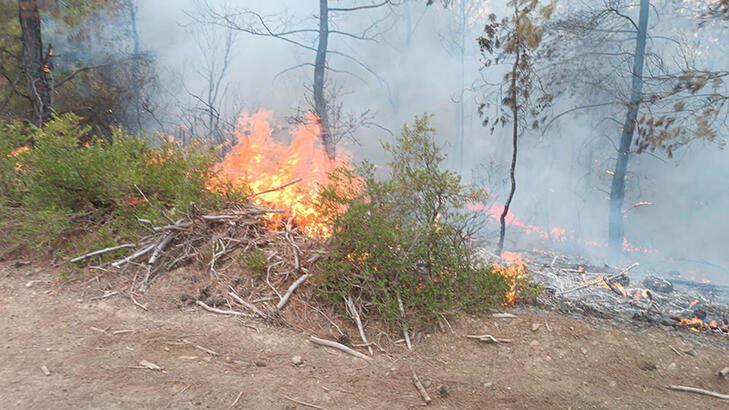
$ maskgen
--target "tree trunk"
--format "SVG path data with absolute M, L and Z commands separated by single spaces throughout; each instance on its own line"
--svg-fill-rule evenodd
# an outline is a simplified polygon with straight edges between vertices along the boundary
M 139 55 L 140 51 L 139 46 L 139 37 L 136 19 L 136 7 L 133 0 L 127 0 L 127 7 L 129 11 L 129 21 L 133 43 L 133 57 L 134 61 L 132 67 L 132 84 L 135 89 L 133 102 L 136 116 L 137 132 L 141 132 L 143 127 L 141 121 L 141 101 L 140 88 L 138 85 L 140 79 L 139 60 Z
M 648 17 L 649 13 L 649 0 L 640 0 L 640 8 L 639 23 L 633 64 L 631 97 L 622 132 L 618 154 L 611 187 L 610 198 L 609 239 L 609 257 L 611 261 L 617 262 L 621 254 L 624 237 L 623 206 L 625 195 L 625 179 L 630 152 L 642 91 L 643 82 L 642 78 L 646 45 Z
M 521 51 L 521 46 L 519 43 L 516 47 L 515 61 L 512 68 L 511 77 L 512 75 L 511 84 L 510 95 L 512 106 L 512 113 L 513 133 L 512 137 L 513 147 L 512 157 L 510 169 L 510 176 L 511 186 L 509 195 L 505 203 L 504 208 L 500 217 L 500 234 L 497 246 L 497 255 L 501 255 L 504 245 L 506 217 L 509 211 L 510 205 L 514 196 L 516 188 L 515 170 L 517 159 L 518 137 L 518 104 L 517 100 L 518 94 L 517 90 L 518 82 L 518 68 L 520 63 Z M 518 9 L 515 2 L 515 10 L 517 29 L 518 34 Z
M 459 130 L 458 153 L 459 163 L 458 168 L 461 174 L 463 170 L 464 150 L 465 126 L 465 107 L 464 103 L 465 85 L 465 68 L 466 26 L 466 0 L 461 0 L 460 16 L 461 18 L 460 25 L 460 33 L 461 37 L 460 42 L 460 79 L 461 85 L 460 90 L 459 113 Z
M 336 149 L 330 133 L 330 127 L 327 110 L 327 104 L 324 92 L 326 65 L 326 58 L 328 46 L 328 37 L 329 33 L 328 22 L 328 0 L 320 0 L 319 33 L 319 38 L 315 63 L 313 91 L 314 98 L 315 112 L 321 122 L 321 133 L 320 137 L 326 153 L 330 160 L 334 160 L 336 156 Z
M 49 119 L 51 104 L 51 91 L 46 74 L 43 59 L 43 52 L 41 34 L 41 22 L 37 0 L 19 0 L 19 19 L 22 32 L 21 36 L 22 40 L 23 55 L 22 62 L 29 95 L 32 103 L 33 113 L 33 123 L 40 128 Z

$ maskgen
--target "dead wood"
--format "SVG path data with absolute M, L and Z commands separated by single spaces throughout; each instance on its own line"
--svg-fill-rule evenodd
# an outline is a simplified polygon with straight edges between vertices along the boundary
M 211 312 L 219 314 L 238 316 L 245 317 L 253 317 L 254 315 L 236 311 L 230 310 L 223 310 L 211 307 L 197 299 L 196 304 L 200 306 L 204 309 Z
M 75 263 L 94 256 L 99 255 L 110 252 L 120 249 L 129 248 L 133 248 L 137 246 L 136 244 L 123 244 L 116 246 L 107 248 L 91 252 L 72 259 L 71 258 L 70 262 Z
M 671 390 L 689 392 L 704 395 L 724 400 L 729 400 L 729 395 L 706 390 L 698 388 L 676 385 L 671 385 L 667 388 Z
M 350 314 L 354 319 L 363 342 L 367 346 L 370 356 L 373 356 L 373 351 L 366 337 L 358 310 L 353 301 L 349 295 L 345 300 L 345 304 L 347 309 Z
M 279 302 L 276 307 L 277 311 L 280 311 L 285 305 L 293 293 L 309 276 L 307 273 L 296 280 L 289 288 L 286 293 Z
M 365 355 L 337 342 L 318 338 L 312 335 L 309 340 L 313 343 L 325 346 L 334 348 L 354 356 L 366 360 L 373 360 L 369 356 Z
M 510 339 L 505 339 L 497 338 L 489 334 L 486 334 L 482 335 L 465 335 L 464 337 L 472 339 L 476 339 L 488 343 L 510 343 L 513 341 Z
M 402 301 L 399 295 L 397 296 L 398 306 L 401 314 L 402 326 L 405 340 L 407 348 L 412 351 L 412 346 L 408 331 L 407 323 L 405 317 L 405 313 Z
M 428 404 L 432 401 L 431 397 L 428 394 L 425 388 L 420 381 L 417 376 L 416 372 L 413 369 L 412 376 L 413 384 L 414 384 L 424 402 Z

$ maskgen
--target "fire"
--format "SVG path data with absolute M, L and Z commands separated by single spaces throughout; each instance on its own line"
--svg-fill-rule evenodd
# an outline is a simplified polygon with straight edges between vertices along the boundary
M 511 264 L 507 267 L 499 264 L 494 264 L 493 270 L 506 279 L 509 284 L 509 289 L 506 294 L 506 301 L 501 305 L 505 306 L 514 302 L 516 298 L 516 290 L 518 283 L 526 279 L 526 270 L 524 262 L 519 254 L 510 252 L 505 252 L 501 255 L 503 261 L 512 260 Z
M 347 164 L 347 156 L 340 154 L 335 162 L 330 161 L 317 140 L 322 130 L 319 121 L 313 114 L 308 115 L 306 123 L 297 126 L 290 130 L 291 142 L 287 144 L 272 139 L 272 111 L 260 110 L 256 113 L 243 115 L 238 120 L 235 131 L 236 143 L 216 169 L 219 179 L 236 187 L 246 187 L 254 193 L 250 198 L 261 206 L 275 208 L 285 208 L 286 214 L 268 214 L 271 225 L 276 226 L 288 217 L 308 235 L 324 237 L 329 237 L 328 227 L 322 223 L 314 207 L 320 186 L 326 184 L 328 179 L 327 174 L 336 167 Z M 291 183 L 293 180 L 298 182 L 282 189 L 270 190 Z M 215 187 L 223 185 L 211 184 Z
M 693 306 L 699 303 L 699 301 L 700 300 L 697 299 L 693 300 L 690 304 L 690 306 Z

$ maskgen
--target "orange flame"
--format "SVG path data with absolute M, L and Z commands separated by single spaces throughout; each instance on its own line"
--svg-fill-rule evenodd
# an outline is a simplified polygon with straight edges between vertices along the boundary
M 524 262 L 519 254 L 510 252 L 503 252 L 501 256 L 503 261 L 511 260 L 512 262 L 508 267 L 498 264 L 494 264 L 493 270 L 506 279 L 509 285 L 509 289 L 506 294 L 506 301 L 501 305 L 505 306 L 514 302 L 516 298 L 517 286 L 520 282 L 526 279 L 526 270 Z
M 314 206 L 320 187 L 328 182 L 327 174 L 336 167 L 347 164 L 347 156 L 340 154 L 335 162 L 330 161 L 321 147 L 318 140 L 321 130 L 320 122 L 316 116 L 309 114 L 306 122 L 290 130 L 291 142 L 287 144 L 272 139 L 272 111 L 260 110 L 253 114 L 244 114 L 238 120 L 235 130 L 237 142 L 216 169 L 218 177 L 236 187 L 247 187 L 254 193 L 281 186 L 294 180 L 301 179 L 299 183 L 285 188 L 253 196 L 252 200 L 262 206 L 286 209 L 286 213 L 268 215 L 272 226 L 277 226 L 286 218 L 291 217 L 295 224 L 304 231 L 307 235 L 325 237 L 329 236 L 329 228 L 321 222 Z

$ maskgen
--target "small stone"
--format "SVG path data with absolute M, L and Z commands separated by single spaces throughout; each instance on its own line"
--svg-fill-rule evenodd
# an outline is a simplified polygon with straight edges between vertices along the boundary
M 224 360 L 225 360 L 225 362 L 229 363 L 233 360 L 228 356 L 226 356 Z
M 45 376 L 50 376 L 51 374 L 47 366 L 43 365 L 42 364 L 41 369 Z
M 640 366 L 641 369 L 647 371 L 653 371 L 657 369 L 658 367 L 657 365 L 651 362 L 645 361 Z
M 485 388 L 489 388 L 493 386 L 493 382 L 487 382 L 483 384 L 484 389 Z
M 232 362 L 238 365 L 244 365 L 245 363 L 244 361 L 240 360 L 235 360 Z
M 582 347 L 584 348 L 581 348 L 580 350 L 583 355 L 587 355 L 588 352 L 586 348 Z
M 291 360 L 294 365 L 299 366 L 303 364 L 304 362 L 301 356 L 295 355 L 297 356 L 293 356 Z
M 528 344 L 533 347 L 539 346 L 539 342 L 537 340 L 533 340 Z
M 693 357 L 695 357 L 697 356 L 697 352 L 695 350 L 691 349 L 687 350 L 684 350 L 684 354 L 685 353 Z
M 428 380 L 427 379 L 424 383 L 423 381 L 423 385 L 425 388 L 429 388 L 431 386 L 432 382 Z
M 448 397 L 450 394 L 446 387 L 442 385 L 437 386 L 437 390 L 440 396 L 443 397 Z
M 665 368 L 670 371 L 675 371 L 677 368 L 677 366 L 675 362 L 672 362 Z
M 257 367 L 266 367 L 267 365 L 265 361 L 261 360 L 258 360 L 254 362 Z
M 609 383 L 610 388 L 611 387 L 615 387 L 617 386 L 617 382 L 613 380 L 612 379 Z
M 541 324 L 539 323 L 533 323 L 531 327 L 531 329 L 534 333 L 535 332 L 541 327 Z
M 164 347 L 164 349 L 167 353 L 168 352 L 170 351 L 169 347 Z

